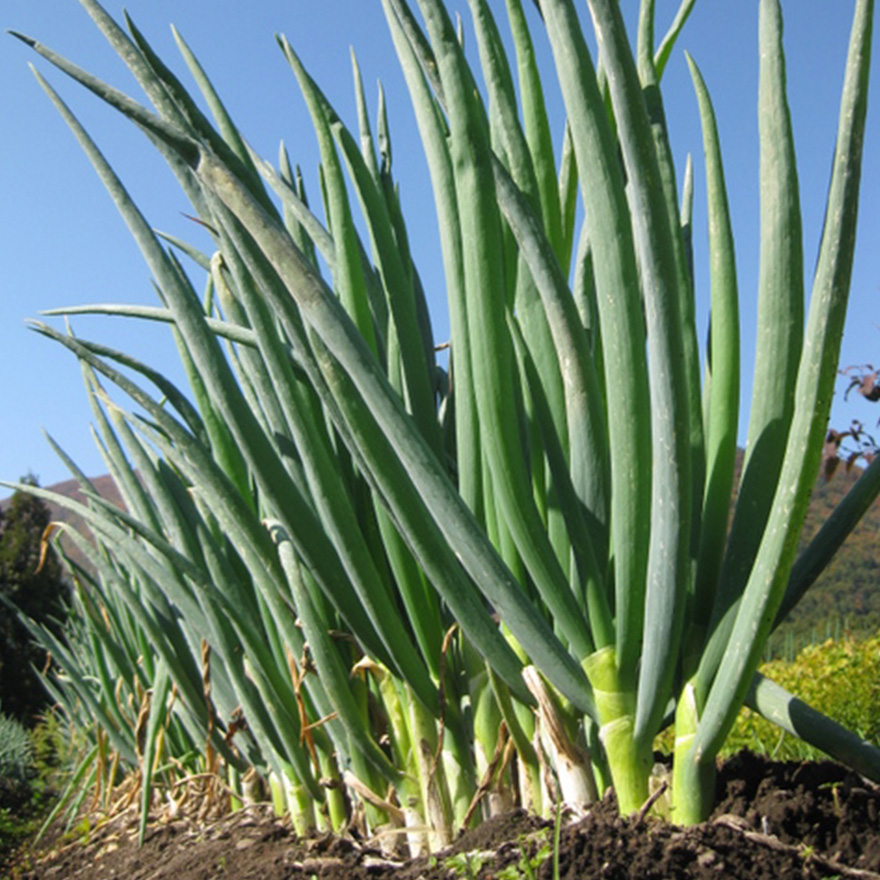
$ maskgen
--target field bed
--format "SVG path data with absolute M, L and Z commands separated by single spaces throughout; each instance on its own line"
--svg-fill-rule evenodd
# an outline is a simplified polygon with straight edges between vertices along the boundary
M 559 849 L 559 877 L 564 878 L 732 878 L 736 880 L 849 877 L 880 878 L 879 788 L 834 763 L 777 763 L 744 752 L 725 763 L 719 776 L 718 806 L 709 821 L 684 831 L 649 818 L 620 818 L 609 797 L 580 820 L 564 826 Z M 258 806 L 207 824 L 188 819 L 151 826 L 143 848 L 136 847 L 136 823 L 123 815 L 92 832 L 87 843 L 65 843 L 59 838 L 10 869 L 9 876 L 25 880 L 126 878 L 130 880 L 189 880 L 226 877 L 241 880 L 292 880 L 298 878 L 409 880 L 527 878 L 524 857 L 530 857 L 535 878 L 553 877 L 552 825 L 519 811 L 507 814 L 463 835 L 451 849 L 430 860 L 399 861 L 372 843 L 345 838 L 298 839 L 288 824 L 275 819 L 267 807 Z M 543 844 L 546 857 L 534 857 Z

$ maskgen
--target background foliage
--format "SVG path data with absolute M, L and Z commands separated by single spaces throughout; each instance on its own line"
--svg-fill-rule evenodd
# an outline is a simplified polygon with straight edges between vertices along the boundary
M 41 540 L 51 516 L 48 506 L 40 499 L 18 490 L 0 512 L 0 595 L 11 602 L 34 622 L 60 633 L 65 608 L 64 598 L 67 591 L 63 583 L 61 566 L 51 548 L 40 567 Z M 36 713 L 46 705 L 46 694 L 37 671 L 46 664 L 46 651 L 35 643 L 28 631 L 7 606 L 0 606 L 0 703 L 4 712 L 28 725 L 32 724 Z M 24 483 L 37 486 L 36 478 L 26 477 Z
M 799 653 L 794 661 L 776 660 L 762 665 L 761 672 L 821 711 L 875 745 L 880 745 L 880 634 L 860 639 L 849 637 L 808 646 Z M 821 760 L 826 756 L 797 739 L 787 735 L 749 709 L 744 709 L 725 747 L 725 754 L 731 754 L 742 748 L 749 748 L 781 760 Z

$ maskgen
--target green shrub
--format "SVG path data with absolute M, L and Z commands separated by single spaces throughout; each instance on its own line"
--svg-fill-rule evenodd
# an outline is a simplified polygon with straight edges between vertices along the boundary
M 880 743 L 880 633 L 869 639 L 843 638 L 805 647 L 792 662 L 776 660 L 763 664 L 761 672 L 800 697 L 804 701 L 875 745 Z M 780 759 L 821 759 L 824 755 L 796 738 L 785 734 L 751 710 L 743 709 L 726 745 L 725 752 L 730 753 L 748 747 Z
M 26 728 L 19 722 L 0 712 L 0 807 L 13 807 L 18 805 L 29 795 L 32 772 L 33 749 L 30 736 Z
M 63 579 L 60 563 L 52 549 L 42 558 L 42 538 L 51 518 L 50 509 L 44 501 L 23 491 L 13 493 L 6 511 L 0 511 L 0 598 L 9 602 L 28 620 L 58 633 L 65 611 L 65 598 L 70 592 Z M 32 728 L 36 717 L 47 705 L 48 696 L 38 671 L 46 663 L 46 650 L 35 641 L 27 625 L 16 614 L 3 612 L 0 616 L 0 701 L 8 715 Z M 23 478 L 23 486 L 36 486 L 37 482 L 33 475 Z
M 50 812 L 58 791 L 64 787 L 72 753 L 79 741 L 54 712 L 48 712 L 38 718 L 34 727 L 29 730 L 16 720 L 0 713 L 0 877 L 20 876 L 21 865 L 28 863 L 27 847 L 35 838 Z

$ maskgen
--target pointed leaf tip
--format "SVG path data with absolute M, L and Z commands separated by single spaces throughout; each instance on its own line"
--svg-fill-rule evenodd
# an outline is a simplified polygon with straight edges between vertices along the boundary
M 32 48 L 37 45 L 37 41 L 33 38 L 11 29 L 8 29 L 7 33 L 23 42 Z

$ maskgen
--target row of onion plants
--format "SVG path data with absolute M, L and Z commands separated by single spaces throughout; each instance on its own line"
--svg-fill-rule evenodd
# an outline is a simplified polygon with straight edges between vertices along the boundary
M 57 499 L 84 517 L 92 537 L 70 536 L 91 562 L 76 566 L 76 639 L 53 645 L 60 699 L 90 719 L 105 752 L 138 777 L 144 823 L 153 787 L 200 773 L 217 773 L 237 801 L 263 779 L 302 832 L 360 822 L 371 832 L 390 831 L 416 851 L 441 847 L 460 828 L 515 803 L 545 813 L 555 798 L 582 807 L 612 787 L 623 814 L 640 810 L 649 798 L 655 736 L 675 724 L 672 820 L 695 823 L 711 811 L 716 756 L 743 703 L 878 780 L 879 753 L 755 672 L 766 640 L 780 615 L 800 598 L 880 487 L 873 468 L 795 565 L 798 538 L 820 459 L 844 321 L 853 255 L 874 3 L 856 0 L 824 230 L 808 303 L 779 0 L 760 1 L 761 239 L 757 350 L 744 467 L 734 486 L 740 378 L 738 292 L 721 152 L 710 97 L 695 62 L 689 59 L 703 124 L 711 275 L 711 343 L 701 365 L 692 270 L 692 167 L 679 183 L 666 128 L 660 78 L 695 0 L 685 0 L 664 39 L 656 45 L 653 1 L 642 1 L 633 49 L 617 0 L 588 0 L 600 62 L 595 63 L 572 0 L 505 1 L 507 38 L 495 18 L 501 4 L 469 0 L 479 64 L 469 64 L 457 26 L 440 0 L 381 0 L 417 120 L 433 188 L 452 337 L 443 367 L 392 169 L 391 139 L 383 102 L 372 124 L 356 65 L 357 126 L 347 128 L 285 38 L 277 40 L 308 106 L 321 152 L 319 210 L 283 147 L 276 166 L 251 150 L 187 44 L 175 35 L 198 92 L 191 94 L 129 19 L 125 31 L 93 0 L 80 0 L 153 103 L 149 109 L 28 36 L 21 40 L 139 127 L 165 159 L 213 244 L 207 251 L 155 233 L 87 132 L 42 75 L 36 75 L 87 154 L 150 265 L 158 305 L 70 307 L 54 314 L 102 314 L 170 324 L 190 387 L 182 390 L 153 365 L 41 322 L 33 326 L 78 357 L 94 409 L 98 442 L 125 506 L 104 502 L 71 461 L 87 502 Z M 567 116 L 561 158 L 555 157 L 545 87 L 560 92 Z M 533 40 L 548 40 L 555 70 L 539 71 Z

